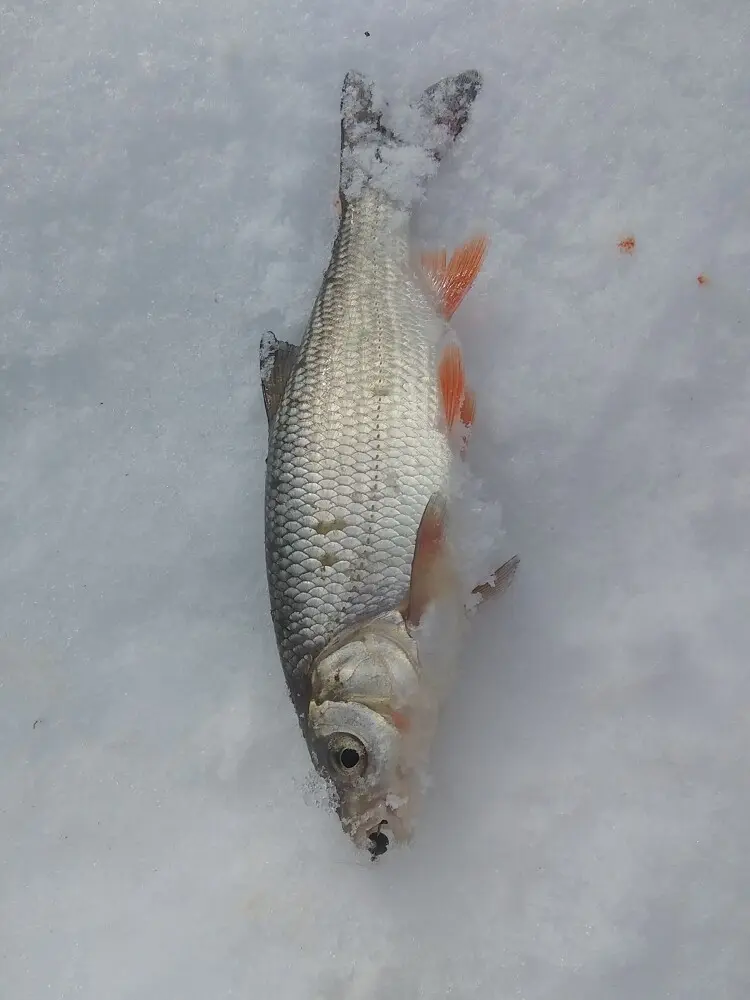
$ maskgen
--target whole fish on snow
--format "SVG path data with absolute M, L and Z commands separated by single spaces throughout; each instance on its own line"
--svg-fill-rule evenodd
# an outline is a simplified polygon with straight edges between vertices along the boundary
M 299 348 L 266 334 L 261 343 L 261 376 L 269 428 L 265 502 L 266 563 L 272 615 L 284 673 L 314 765 L 334 786 L 337 809 L 345 832 L 374 856 L 411 837 L 415 810 L 446 679 L 459 656 L 465 605 L 447 532 L 453 469 L 467 442 L 476 402 L 465 378 L 459 343 L 447 323 L 480 269 L 486 249 L 484 237 L 469 241 L 448 259 L 444 251 L 416 256 L 409 235 L 411 211 L 448 148 L 462 131 L 482 83 L 479 72 L 469 71 L 438 81 L 410 105 L 394 111 L 362 75 L 352 72 L 345 77 L 341 103 L 340 223 L 329 264 Z M 519 560 L 513 559 L 473 593 L 480 599 L 507 586 Z M 431 614 L 436 626 L 431 644 L 422 637 Z

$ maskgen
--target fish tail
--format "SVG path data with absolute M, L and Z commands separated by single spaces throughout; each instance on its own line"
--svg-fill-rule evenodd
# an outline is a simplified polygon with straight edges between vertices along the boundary
M 477 70 L 468 70 L 457 75 L 446 77 L 431 86 L 415 101 L 401 108 L 391 108 L 375 84 L 360 73 L 353 71 L 347 73 L 343 84 L 341 104 L 341 144 L 340 195 L 342 207 L 362 196 L 368 189 L 380 191 L 397 203 L 408 206 L 423 194 L 428 180 L 436 171 L 439 162 L 466 125 L 471 107 L 481 88 L 482 78 Z

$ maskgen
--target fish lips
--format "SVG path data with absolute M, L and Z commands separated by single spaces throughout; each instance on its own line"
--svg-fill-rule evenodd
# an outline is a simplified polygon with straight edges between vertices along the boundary
M 403 800 L 403 805 L 395 808 L 381 801 L 368 810 L 358 813 L 355 817 L 349 816 L 342 810 L 337 810 L 344 830 L 358 848 L 368 851 L 373 861 L 386 853 L 392 844 L 407 845 L 412 839 L 412 825 L 404 809 L 408 810 L 408 800 Z

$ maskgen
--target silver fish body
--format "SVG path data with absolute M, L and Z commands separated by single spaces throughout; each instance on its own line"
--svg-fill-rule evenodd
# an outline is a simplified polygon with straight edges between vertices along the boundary
M 406 213 L 377 191 L 369 192 L 345 210 L 332 259 L 271 431 L 267 470 L 266 537 L 271 605 L 284 667 L 294 684 L 309 658 L 344 628 L 398 606 L 406 596 L 417 528 L 430 495 L 445 488 L 453 454 L 440 427 L 435 355 L 444 324 L 411 266 Z
M 272 616 L 283 669 L 313 760 L 322 773 L 333 780 L 340 799 L 348 799 L 339 814 L 356 842 L 378 846 L 380 825 L 399 825 L 394 800 L 408 797 L 404 741 L 415 744 L 414 727 L 408 740 L 394 722 L 403 708 L 433 720 L 433 699 L 424 693 L 417 646 L 399 613 L 408 597 L 417 532 L 431 497 L 446 493 L 455 454 L 442 423 L 436 356 L 448 330 L 434 292 L 415 263 L 409 233 L 412 200 L 464 124 L 481 82 L 478 73 L 471 72 L 436 83 L 412 109 L 417 140 L 406 138 L 385 124 L 385 104 L 376 102 L 372 85 L 355 73 L 346 78 L 342 101 L 341 219 L 331 258 L 299 349 L 265 339 L 261 363 L 269 422 L 265 501 L 266 564 Z M 405 176 L 414 165 L 413 189 L 389 179 Z M 342 761 L 355 759 L 350 775 Z

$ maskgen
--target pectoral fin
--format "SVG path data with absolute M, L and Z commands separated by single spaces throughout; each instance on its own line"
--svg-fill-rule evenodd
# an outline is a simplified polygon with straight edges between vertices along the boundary
M 419 625 L 427 608 L 456 583 L 446 550 L 447 505 L 444 497 L 437 492 L 430 499 L 424 511 L 417 533 L 411 569 L 409 592 L 401 610 L 407 625 L 414 627 Z M 514 555 L 492 574 L 489 580 L 473 588 L 472 594 L 476 600 L 467 603 L 466 610 L 470 613 L 489 598 L 503 595 L 510 586 L 520 563 L 520 558 Z
M 260 374 L 264 401 L 268 422 L 271 423 L 279 407 L 286 383 L 296 362 L 299 351 L 297 346 L 278 340 L 272 332 L 268 331 L 261 338 L 259 349 Z
M 420 623 L 425 611 L 429 605 L 441 592 L 446 581 L 445 552 L 445 536 L 447 508 L 445 498 L 437 492 L 430 499 L 423 513 L 417 533 L 412 563 L 409 592 L 404 611 L 405 620 L 409 625 L 416 626 Z
M 493 573 L 490 580 L 474 588 L 471 593 L 479 598 L 476 606 L 491 597 L 499 596 L 506 592 L 510 586 L 520 562 L 519 556 L 514 556 L 503 564 L 500 568 Z

